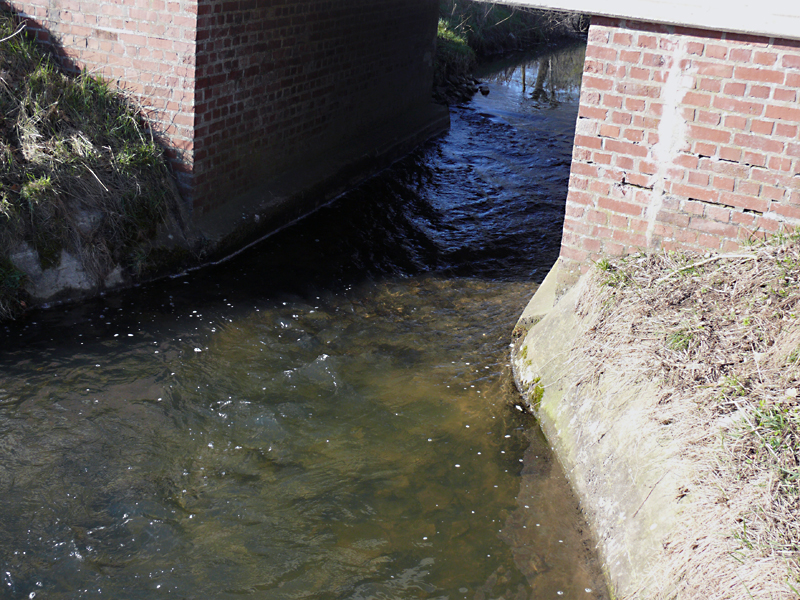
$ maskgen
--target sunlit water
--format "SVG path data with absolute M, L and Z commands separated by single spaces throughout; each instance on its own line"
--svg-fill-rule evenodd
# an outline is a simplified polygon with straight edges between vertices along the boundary
M 581 47 L 539 57 L 527 66 L 525 90 L 520 69 L 507 68 L 487 77 L 492 94 L 452 110 L 452 131 L 346 197 L 224 265 L 82 305 L 39 312 L 4 330 L 0 385 L 0 598 L 66 598 L 473 599 L 606 598 L 585 528 L 562 473 L 531 419 L 517 410 L 508 368 L 508 344 L 515 319 L 558 253 L 582 53 Z M 532 97 L 531 82 L 546 58 L 550 70 L 548 95 Z

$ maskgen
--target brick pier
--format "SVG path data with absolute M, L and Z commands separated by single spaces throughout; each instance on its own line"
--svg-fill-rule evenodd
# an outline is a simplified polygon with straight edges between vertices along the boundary
M 273 227 L 297 217 L 447 126 L 447 113 L 430 105 L 438 8 L 436 0 L 145 0 L 25 0 L 5 4 L 26 19 L 42 41 L 52 43 L 67 65 L 94 73 L 133 93 L 145 108 L 154 127 L 166 143 L 187 208 L 196 225 L 204 227 L 209 235 L 222 236 L 246 216 L 261 215 L 261 230 L 271 219 Z
M 601 255 L 619 255 L 645 250 L 686 250 L 723 252 L 737 249 L 743 241 L 800 225 L 800 41 L 657 24 L 594 16 L 589 33 L 559 265 L 561 281 L 571 281 Z

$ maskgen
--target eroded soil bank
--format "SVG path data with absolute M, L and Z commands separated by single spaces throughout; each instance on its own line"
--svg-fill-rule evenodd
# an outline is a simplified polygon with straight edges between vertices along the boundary
M 514 378 L 529 407 L 535 412 L 566 471 L 598 540 L 606 574 L 617 598 L 797 598 L 800 588 L 798 562 L 798 466 L 800 328 L 798 318 L 800 266 L 797 237 L 781 237 L 734 254 L 697 256 L 659 254 L 630 257 L 614 263 L 604 260 L 558 299 L 554 288 L 556 265 L 520 319 L 513 351 Z

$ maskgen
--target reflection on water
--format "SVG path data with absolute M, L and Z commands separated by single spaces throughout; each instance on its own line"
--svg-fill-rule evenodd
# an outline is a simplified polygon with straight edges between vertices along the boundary
M 576 101 L 513 108 L 514 86 L 497 79 L 490 96 L 453 112 L 453 131 L 388 172 L 236 260 L 213 269 L 81 305 L 32 315 L 27 321 L 5 328 L 0 388 L 0 596 L 11 598 L 259 598 L 368 599 L 605 598 L 589 540 L 562 474 L 530 420 L 513 408 L 514 393 L 507 367 L 507 344 L 514 320 L 557 253 Z
M 502 88 L 509 101 L 521 106 L 532 103 L 542 107 L 546 104 L 553 108 L 562 103 L 573 103 L 578 100 L 585 55 L 585 45 L 577 44 L 569 48 L 563 48 L 553 52 L 539 52 L 526 61 L 524 57 L 510 57 L 504 61 L 487 66 L 479 75 L 487 81 L 504 84 Z

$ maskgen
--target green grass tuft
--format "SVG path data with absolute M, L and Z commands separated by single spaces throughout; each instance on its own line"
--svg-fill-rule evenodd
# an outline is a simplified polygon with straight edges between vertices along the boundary
M 0 45 L 0 70 L 4 74 L 0 86 L 0 259 L 8 263 L 16 248 L 27 245 L 37 250 L 42 268 L 57 265 L 63 248 L 78 256 L 87 272 L 101 276 L 118 263 L 128 268 L 133 275 L 140 271 L 141 255 L 178 203 L 162 148 L 149 130 L 138 107 L 106 81 L 88 74 L 65 74 L 34 41 L 19 34 Z M 0 38 L 10 35 L 18 24 L 11 14 L 0 15 Z M 0 305 L 4 300 L 3 293 L 14 299 L 17 287 L 0 286 Z

